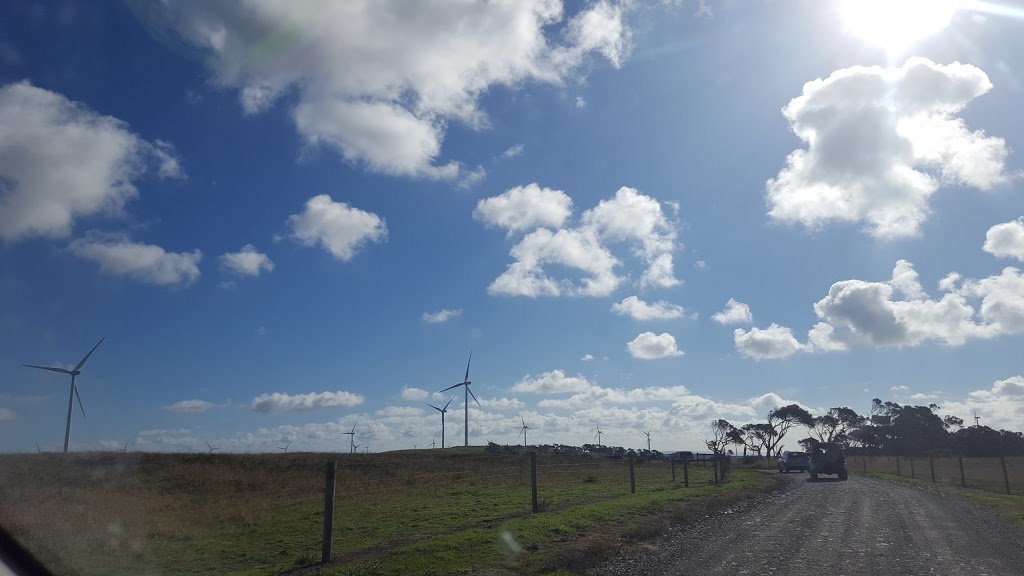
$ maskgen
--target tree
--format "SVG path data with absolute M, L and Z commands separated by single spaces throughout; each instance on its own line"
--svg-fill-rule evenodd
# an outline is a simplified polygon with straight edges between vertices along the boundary
M 744 444 L 759 457 L 764 449 L 773 433 L 773 429 L 768 424 L 762 423 L 751 423 L 743 426 L 740 430 Z
M 813 416 L 805 409 L 796 404 L 792 404 L 784 407 L 774 409 L 769 412 L 766 423 L 771 427 L 773 433 L 768 437 L 765 447 L 769 456 L 776 454 L 778 448 L 789 430 L 795 426 L 801 425 L 810 428 L 814 425 Z
M 861 427 L 867 420 L 848 407 L 831 408 L 825 415 L 813 418 L 812 432 L 820 442 L 840 442 L 848 446 L 850 439 L 849 433 L 854 429 Z
M 711 422 L 711 438 L 705 440 L 707 448 L 716 454 L 723 454 L 726 446 L 734 443 L 739 436 L 739 432 L 734 426 L 724 419 L 719 419 Z

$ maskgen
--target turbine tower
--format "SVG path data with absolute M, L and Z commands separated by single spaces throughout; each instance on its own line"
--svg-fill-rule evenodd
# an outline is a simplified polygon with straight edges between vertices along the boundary
M 443 409 L 429 404 L 428 405 L 441 413 L 442 423 L 442 449 L 445 445 L 445 414 L 449 406 L 454 399 L 453 396 L 444 407 Z
M 597 440 L 599 449 L 601 446 L 601 438 L 602 432 L 599 427 L 599 425 L 597 425 L 597 432 L 595 436 Z
M 24 366 L 71 375 L 71 379 L 64 445 L 64 452 L 68 453 L 74 399 L 77 398 L 84 419 L 85 416 L 84 409 L 82 404 L 76 383 L 77 376 L 81 373 L 81 369 L 94 351 L 105 340 L 105 336 L 90 350 L 72 370 L 68 370 L 63 368 L 24 364 Z
M 649 453 L 651 450 L 651 439 L 650 437 L 652 429 L 650 429 L 647 431 L 643 433 L 647 436 L 647 449 Z
M 447 391 L 462 386 L 464 387 L 465 405 L 465 420 L 464 424 L 465 442 L 465 446 L 469 447 L 468 438 L 468 399 L 471 395 L 480 407 L 481 406 L 478 400 L 472 392 L 469 387 L 471 383 L 469 380 L 469 371 L 472 355 L 471 351 L 467 365 L 464 381 L 449 387 L 441 391 L 442 392 Z
M 342 435 L 350 435 L 350 454 L 355 452 L 355 448 L 357 447 L 354 443 L 354 438 L 355 428 L 358 423 L 354 423 L 351 431 L 349 432 L 342 433 Z
M 526 431 L 530 429 L 525 423 L 525 419 L 521 415 L 522 427 L 519 435 L 523 437 L 524 443 L 524 448 L 528 447 L 527 446 L 527 442 Z

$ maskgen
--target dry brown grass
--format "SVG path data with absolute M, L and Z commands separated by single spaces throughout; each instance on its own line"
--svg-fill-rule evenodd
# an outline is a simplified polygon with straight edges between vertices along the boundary
M 897 458 L 883 456 L 863 458 L 859 456 L 848 458 L 848 467 L 852 473 L 863 474 L 866 466 L 867 473 L 898 475 L 931 482 L 931 466 L 934 466 L 936 483 L 961 485 L 959 461 L 957 457 L 925 458 L 900 458 L 897 466 Z M 999 458 L 965 458 L 963 460 L 964 471 L 967 487 L 988 491 L 1005 493 L 1005 482 Z M 1024 457 L 1007 457 L 1005 460 L 1011 492 L 1015 494 L 1024 494 Z

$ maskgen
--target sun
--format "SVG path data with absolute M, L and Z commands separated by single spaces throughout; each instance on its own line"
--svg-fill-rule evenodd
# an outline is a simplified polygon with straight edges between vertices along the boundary
M 842 0 L 840 7 L 844 27 L 847 32 L 885 49 L 891 54 L 898 53 L 918 41 L 945 28 L 950 22 L 957 6 L 956 0 Z

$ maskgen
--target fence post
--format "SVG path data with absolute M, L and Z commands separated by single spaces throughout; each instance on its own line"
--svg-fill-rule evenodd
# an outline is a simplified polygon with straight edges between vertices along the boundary
M 676 483 L 675 465 L 675 461 L 674 459 L 670 461 L 671 463 L 671 471 L 672 483 Z
M 914 464 L 914 459 L 912 455 L 909 459 L 910 463 L 911 477 L 916 480 Z
M 964 472 L 963 457 L 961 456 L 958 458 L 959 462 L 959 468 L 961 480 L 962 487 L 966 487 L 965 470 Z
M 529 452 L 530 462 L 530 472 L 531 488 L 532 508 L 532 512 L 536 514 L 539 510 L 537 491 L 537 475 L 536 456 L 536 452 Z
M 712 464 L 714 476 L 714 484 L 719 484 L 719 463 L 717 455 L 713 458 Z
M 864 475 L 867 475 L 867 468 L 866 461 L 867 463 L 866 456 L 864 456 L 863 458 L 862 456 L 862 461 L 863 471 Z
M 933 483 L 936 482 L 935 476 L 934 465 L 934 458 L 929 458 L 929 462 L 931 475 L 931 480 Z
M 1001 465 L 1004 478 L 1005 487 L 1007 495 L 1011 495 L 1010 485 L 1008 479 L 1007 469 L 1004 456 L 1000 456 Z
M 328 462 L 326 470 L 323 527 L 322 554 L 322 562 L 326 563 L 331 561 L 332 552 L 333 524 L 336 476 L 337 466 L 337 462 Z
M 631 453 L 628 457 L 628 461 L 630 480 L 630 488 L 631 494 L 635 494 L 635 485 L 634 462 L 634 458 Z
M 688 468 L 688 464 L 689 460 L 684 458 L 683 463 L 684 485 L 684 487 L 689 487 Z
M 900 458 L 898 455 L 896 458 L 897 476 L 901 476 Z

